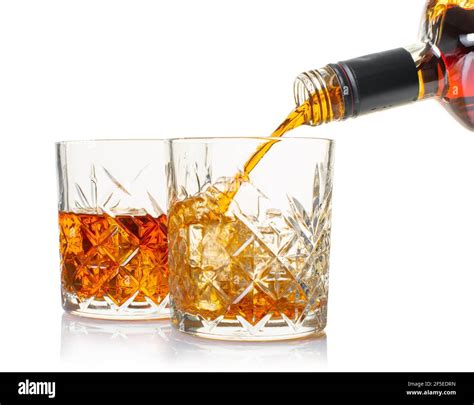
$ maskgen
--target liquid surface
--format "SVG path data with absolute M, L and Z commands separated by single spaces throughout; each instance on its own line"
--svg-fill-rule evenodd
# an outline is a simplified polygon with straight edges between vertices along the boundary
M 166 215 L 155 218 L 149 215 L 137 216 L 120 215 L 113 217 L 106 214 L 84 214 L 61 212 L 59 216 L 60 235 L 61 277 L 63 291 L 76 295 L 81 300 L 92 298 L 98 300 L 111 299 L 115 305 L 120 306 L 132 299 L 136 302 L 145 302 L 150 299 L 157 305 L 168 295 L 168 270 L 167 257 L 168 253 Z

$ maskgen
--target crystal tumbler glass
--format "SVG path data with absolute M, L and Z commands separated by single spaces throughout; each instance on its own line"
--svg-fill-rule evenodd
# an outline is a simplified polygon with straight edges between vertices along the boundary
M 75 314 L 99 318 L 124 319 L 138 319 L 161 318 L 169 316 L 167 246 L 166 183 L 163 142 L 158 140 L 116 140 L 110 141 L 92 141 L 62 142 L 56 143 L 59 190 L 59 216 L 62 301 L 64 309 Z
M 333 144 L 331 140 L 310 138 L 189 138 L 167 140 L 168 177 L 170 298 L 172 322 L 181 331 L 209 338 L 237 340 L 276 340 L 300 337 L 322 331 L 326 325 L 331 218 Z M 263 156 L 257 164 L 256 155 Z

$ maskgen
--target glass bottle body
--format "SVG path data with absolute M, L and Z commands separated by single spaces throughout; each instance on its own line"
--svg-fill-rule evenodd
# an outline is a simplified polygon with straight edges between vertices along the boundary
M 299 107 L 307 102 L 310 113 L 306 124 L 317 125 L 327 122 L 340 120 L 405 103 L 430 98 L 437 98 L 456 119 L 469 129 L 474 131 L 474 0 L 431 0 L 427 2 L 423 18 L 419 43 L 408 47 L 325 66 L 324 68 L 300 74 L 296 79 L 294 88 L 295 100 Z

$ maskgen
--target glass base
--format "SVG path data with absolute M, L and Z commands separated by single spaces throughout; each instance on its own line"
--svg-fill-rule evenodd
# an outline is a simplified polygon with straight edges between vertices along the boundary
M 85 317 L 98 319 L 119 320 L 139 320 L 166 319 L 170 317 L 169 300 L 169 295 L 158 305 L 150 300 L 143 302 L 139 302 L 131 301 L 119 306 L 109 299 L 99 300 L 93 298 L 89 299 L 79 299 L 76 295 L 68 293 L 63 293 L 63 307 L 65 311 L 74 315 Z
M 212 321 L 206 321 L 201 317 L 175 310 L 172 313 L 172 324 L 180 331 L 189 334 L 208 339 L 238 341 L 270 341 L 287 340 L 303 338 L 312 335 L 318 335 L 324 333 L 325 323 L 317 314 L 306 317 L 303 322 L 296 324 L 288 320 L 282 318 L 270 319 L 270 315 L 265 317 L 254 325 L 250 324 L 240 317 L 233 319 L 218 318 Z

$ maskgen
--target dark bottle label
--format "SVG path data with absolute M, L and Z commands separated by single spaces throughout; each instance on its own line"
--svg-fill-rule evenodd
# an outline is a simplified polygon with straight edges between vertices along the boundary
M 345 104 L 346 118 L 403 104 L 417 100 L 419 92 L 419 80 L 416 65 L 410 53 L 405 48 L 398 48 L 393 50 L 364 56 L 330 65 L 335 72 L 340 82 Z

